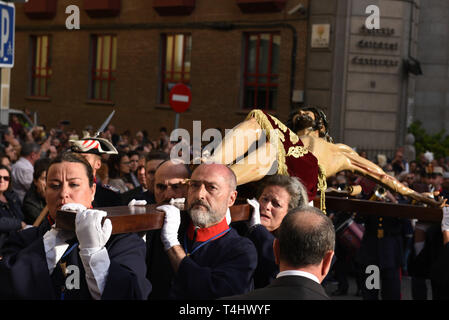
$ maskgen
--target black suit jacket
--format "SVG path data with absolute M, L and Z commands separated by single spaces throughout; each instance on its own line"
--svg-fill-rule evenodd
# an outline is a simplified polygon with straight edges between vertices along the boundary
M 121 194 L 121 197 L 123 205 L 127 205 L 130 201 L 134 199 L 137 200 L 146 200 L 148 204 L 152 204 L 156 203 L 154 196 L 155 195 L 148 190 L 144 193 L 143 190 L 142 186 L 140 186 L 135 188 Z
M 110 189 L 99 183 L 97 183 L 95 196 L 92 204 L 94 209 L 95 208 L 117 206 L 128 205 L 122 203 L 120 194 L 117 192 L 115 192 Z
M 449 300 L 449 275 L 447 271 L 449 267 L 449 243 L 446 243 L 441 251 L 439 256 L 432 265 L 431 273 L 431 277 L 432 291 L 433 300 Z
M 222 298 L 225 300 L 330 300 L 322 286 L 314 281 L 305 277 L 299 276 L 283 276 L 278 278 L 277 278 L 269 285 L 267 287 L 255 290 L 247 294 Z

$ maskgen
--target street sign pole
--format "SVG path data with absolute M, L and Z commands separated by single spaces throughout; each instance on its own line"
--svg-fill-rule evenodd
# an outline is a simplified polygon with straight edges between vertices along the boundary
M 13 3 L 7 3 L 0 0 L 0 78 L 0 125 L 8 125 L 9 119 L 8 110 L 10 106 L 10 87 L 11 69 L 14 64 L 14 44 L 15 22 L 15 7 Z
M 180 113 L 176 112 L 175 118 L 175 122 L 174 129 L 177 129 L 179 125 Z
M 190 106 L 191 102 L 191 91 L 189 87 L 181 83 L 174 86 L 170 91 L 169 98 L 170 107 L 175 111 L 175 122 L 174 129 L 177 129 L 179 127 L 180 113 L 187 111 Z
M 9 116 L 8 111 L 10 105 L 9 101 L 10 97 L 10 73 L 11 69 L 9 68 L 1 68 L 1 76 L 0 99 L 0 122 L 1 124 L 8 125 L 9 120 Z

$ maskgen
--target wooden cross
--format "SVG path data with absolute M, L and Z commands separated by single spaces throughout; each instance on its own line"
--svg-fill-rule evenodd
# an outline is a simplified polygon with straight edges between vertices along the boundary
M 163 225 L 165 213 L 155 209 L 159 205 L 152 204 L 154 205 L 127 207 L 129 206 L 121 206 L 97 208 L 99 210 L 107 211 L 107 217 L 102 219 L 110 219 L 113 227 L 112 234 L 126 233 L 131 232 L 140 232 L 150 230 L 161 229 Z M 75 219 L 76 213 L 65 211 L 57 211 L 56 220 L 56 227 L 59 228 L 70 231 L 75 231 Z M 250 216 L 250 207 L 247 203 L 243 205 L 235 205 L 230 208 L 232 222 L 248 220 Z M 181 214 L 188 214 L 184 211 L 181 211 Z
M 362 215 L 367 215 L 387 217 L 392 217 L 412 219 L 417 219 L 424 222 L 441 222 L 443 213 L 442 208 L 426 207 L 414 205 L 400 204 L 394 204 L 390 202 L 371 201 L 331 196 L 326 196 L 325 200 L 326 206 L 326 210 L 330 211 L 353 212 Z M 319 198 L 314 200 L 314 206 L 319 208 L 320 202 Z
M 440 222 L 442 219 L 442 208 L 423 207 L 414 205 L 396 204 L 385 202 L 351 199 L 340 197 L 326 196 L 326 211 L 333 211 L 350 212 L 362 215 L 368 215 L 414 219 L 426 222 Z M 153 205 L 129 207 L 124 206 L 97 208 L 107 212 L 107 216 L 111 221 L 113 227 L 112 234 L 126 233 L 131 232 L 139 232 L 158 229 L 162 228 L 164 220 L 164 213 L 156 209 L 157 205 Z M 58 211 L 56 218 L 56 227 L 71 231 L 75 231 L 75 212 Z M 251 207 L 247 204 L 234 205 L 230 209 L 232 222 L 249 220 Z M 315 206 L 319 208 L 319 197 L 313 201 Z M 187 214 L 184 210 L 180 214 Z

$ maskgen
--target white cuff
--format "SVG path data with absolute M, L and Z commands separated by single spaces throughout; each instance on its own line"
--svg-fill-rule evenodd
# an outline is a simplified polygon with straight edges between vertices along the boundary
M 80 249 L 80 255 L 84 268 L 86 276 L 86 279 L 90 293 L 95 300 L 99 300 L 103 293 L 107 278 L 110 264 L 109 256 L 106 248 L 101 249 L 97 248 L 89 249 L 91 248 Z
M 48 266 L 49 274 L 51 274 L 56 266 L 57 262 L 60 260 L 64 253 L 68 249 L 69 245 L 66 242 L 61 240 L 56 237 L 54 232 L 48 231 L 50 232 L 45 233 L 43 237 L 43 241 L 47 264 Z
M 176 232 L 176 234 L 169 236 L 171 237 L 162 236 L 161 239 L 165 251 L 169 250 L 170 248 L 180 244 L 177 237 L 178 235 Z

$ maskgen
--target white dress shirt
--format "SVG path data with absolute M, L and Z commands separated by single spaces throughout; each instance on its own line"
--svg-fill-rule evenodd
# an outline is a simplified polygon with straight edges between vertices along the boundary
M 317 277 L 314 275 L 310 273 L 304 271 L 296 270 L 284 270 L 286 271 L 279 272 L 276 278 L 282 277 L 285 276 L 300 276 L 305 277 L 316 282 L 316 283 L 320 284 L 320 283 Z

